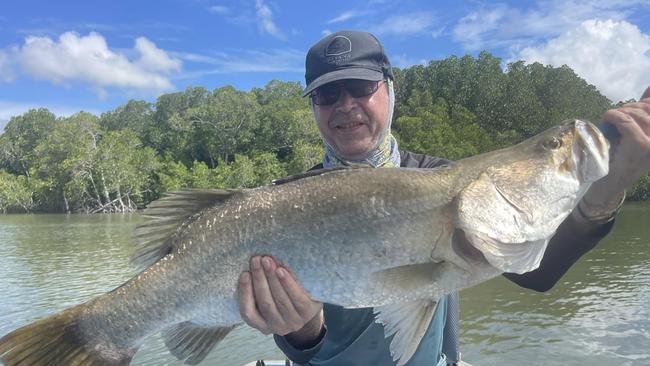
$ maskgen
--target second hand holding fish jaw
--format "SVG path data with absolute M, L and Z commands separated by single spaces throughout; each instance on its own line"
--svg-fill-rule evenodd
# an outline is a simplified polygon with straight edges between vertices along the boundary
M 650 87 L 648 87 L 639 101 L 623 105 L 619 108 L 607 111 L 603 117 L 603 121 L 599 127 L 610 143 L 610 171 L 608 175 L 599 181 L 595 182 L 577 206 L 576 212 L 577 220 L 587 226 L 601 225 L 613 220 L 625 201 L 626 191 L 642 176 L 650 171 Z

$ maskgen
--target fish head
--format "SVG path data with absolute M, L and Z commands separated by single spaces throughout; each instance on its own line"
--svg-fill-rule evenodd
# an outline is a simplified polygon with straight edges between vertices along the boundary
M 471 245 L 480 252 L 491 265 L 504 272 L 525 273 L 538 267 L 548 242 L 560 224 L 572 211 L 592 183 L 607 174 L 609 161 L 609 145 L 606 139 L 594 125 L 587 121 L 571 120 L 563 123 L 516 145 L 493 153 L 488 161 L 482 165 L 480 161 L 473 165 L 480 168 L 477 177 L 464 188 L 457 197 L 457 228 L 462 230 Z
M 566 175 L 574 179 L 578 183 L 583 185 L 592 183 L 608 174 L 610 145 L 608 141 L 598 128 L 593 124 L 584 120 L 575 119 L 564 121 L 563 123 L 525 141 L 520 144 L 522 148 L 519 155 L 530 161 L 534 160 L 537 168 L 556 170 L 558 175 Z M 542 176 L 533 172 L 531 167 L 532 178 Z M 533 159 L 525 156 L 530 154 Z
M 569 176 L 581 184 L 590 184 L 608 174 L 610 143 L 597 127 L 588 121 L 575 119 L 565 121 L 512 147 L 502 150 L 503 164 L 499 168 L 504 169 L 514 168 L 519 175 L 510 177 L 514 179 L 523 178 L 527 181 L 546 178 L 540 171 L 549 172 L 556 171 L 558 176 Z M 515 185 L 514 188 L 520 187 Z

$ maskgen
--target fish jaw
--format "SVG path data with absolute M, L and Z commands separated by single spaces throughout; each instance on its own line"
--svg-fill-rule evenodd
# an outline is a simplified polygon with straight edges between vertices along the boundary
M 578 176 L 582 183 L 592 183 L 607 175 L 609 170 L 609 155 L 610 145 L 608 141 L 598 128 L 590 122 L 582 120 L 575 120 L 575 133 L 576 137 L 573 146 L 573 157 L 576 162 Z

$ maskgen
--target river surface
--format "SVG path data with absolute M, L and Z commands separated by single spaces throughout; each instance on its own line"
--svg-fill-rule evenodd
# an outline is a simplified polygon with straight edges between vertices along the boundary
M 580 260 L 550 292 L 538 293 L 520 288 L 501 277 L 462 292 L 461 333 L 463 358 L 475 366 L 508 365 L 650 365 L 650 205 L 625 205 L 612 233 L 594 250 Z M 130 237 L 133 229 L 142 218 L 137 215 L 0 215 L 0 336 L 27 323 L 115 288 L 135 273 L 127 261 L 133 249 Z M 152 337 L 137 353 L 131 365 L 180 365 L 165 350 L 158 337 Z M 238 339 L 250 339 L 245 330 L 231 344 L 218 348 L 202 365 L 220 365 L 218 359 L 231 357 L 246 350 L 237 348 Z

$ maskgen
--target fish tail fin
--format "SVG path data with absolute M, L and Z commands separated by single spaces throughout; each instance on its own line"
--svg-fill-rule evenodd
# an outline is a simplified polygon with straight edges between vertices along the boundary
M 65 365 L 88 366 L 95 365 L 118 366 L 127 366 L 138 348 L 120 348 L 116 345 L 105 342 L 98 343 L 85 336 L 80 326 L 81 322 L 80 317 L 87 305 L 82 304 L 24 326 L 0 338 L 0 361 L 6 366 L 12 366 L 16 365 L 25 366 Z

